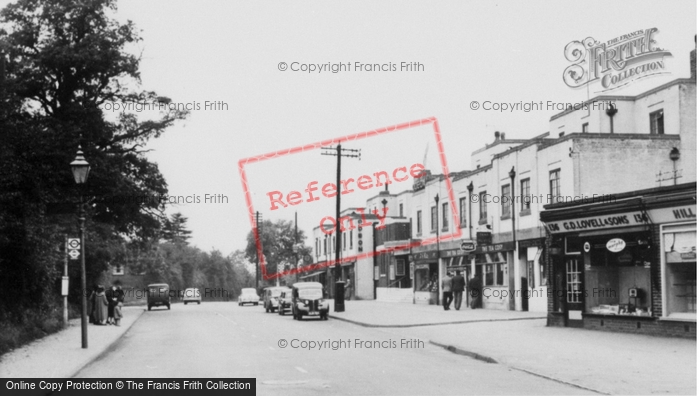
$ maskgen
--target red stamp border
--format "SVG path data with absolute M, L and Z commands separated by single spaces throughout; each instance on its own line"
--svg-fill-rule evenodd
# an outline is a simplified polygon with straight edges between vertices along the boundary
M 316 149 L 326 146 L 362 139 L 387 133 L 400 131 L 425 125 L 432 124 L 448 195 L 452 211 L 453 224 L 459 224 L 458 212 L 451 181 L 448 176 L 449 172 L 438 122 L 434 116 L 422 119 L 367 131 L 287 149 L 246 158 L 239 160 L 238 165 L 248 211 L 249 219 L 255 240 L 258 256 L 263 258 L 255 265 L 260 265 L 264 280 L 270 280 L 286 275 L 291 275 L 336 265 L 335 260 L 330 260 L 323 263 L 319 263 L 272 274 L 266 272 L 262 246 L 255 220 L 255 211 L 253 207 L 245 169 L 246 165 L 279 157 Z M 404 250 L 413 247 L 433 244 L 437 242 L 437 236 L 420 241 L 412 242 L 405 245 L 395 246 L 387 251 Z M 373 251 L 346 257 L 341 259 L 340 263 L 371 257 L 378 253 Z M 456 231 L 451 234 L 446 234 L 439 237 L 440 241 L 449 241 L 462 236 L 461 227 L 456 227 Z

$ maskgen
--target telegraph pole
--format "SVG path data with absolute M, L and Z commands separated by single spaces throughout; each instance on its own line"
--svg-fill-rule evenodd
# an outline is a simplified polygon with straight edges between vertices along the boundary
M 337 157 L 336 207 L 335 254 L 335 301 L 334 312 L 344 312 L 345 308 L 344 301 L 345 284 L 342 278 L 342 272 L 340 264 L 340 252 L 342 247 L 342 243 L 340 233 L 340 217 L 341 193 L 340 188 L 341 166 L 341 157 L 358 158 L 362 157 L 359 149 L 343 149 L 339 143 L 333 152 L 323 152 L 322 155 L 329 155 Z M 325 150 L 334 150 L 334 147 L 321 147 Z
M 262 234 L 261 230 L 262 222 L 262 214 L 256 210 L 256 229 L 258 241 L 262 247 Z M 258 262 L 256 266 L 255 277 L 255 289 L 258 293 L 259 283 L 259 271 L 261 264 L 261 259 L 258 252 L 257 256 Z M 257 246 L 256 247 L 256 251 L 258 251 Z

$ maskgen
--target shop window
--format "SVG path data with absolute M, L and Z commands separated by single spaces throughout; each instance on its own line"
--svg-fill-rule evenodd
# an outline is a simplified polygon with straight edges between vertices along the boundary
M 654 259 L 649 233 L 635 233 L 601 237 L 581 238 L 585 246 L 582 253 L 584 268 L 585 306 L 586 312 L 601 314 L 651 316 L 651 263 Z
M 545 262 L 544 261 L 544 255 L 541 255 L 540 258 L 538 265 L 539 265 L 540 277 L 540 286 L 547 286 L 548 284 L 548 280 Z
M 494 286 L 494 267 L 493 263 L 488 265 L 484 265 L 484 285 L 487 286 Z
M 463 197 L 459 199 L 459 215 L 460 227 L 462 228 L 466 227 L 466 210 L 467 212 L 466 203 L 466 197 Z
M 650 134 L 664 134 L 664 114 L 663 109 L 650 113 Z
M 431 271 L 429 264 L 422 264 L 416 265 L 415 272 L 415 282 L 417 291 L 432 292 L 438 292 L 438 280 L 436 271 Z
M 496 274 L 496 281 L 495 285 L 500 286 L 506 285 L 505 284 L 505 273 L 506 269 L 505 268 L 506 264 L 501 263 L 503 264 L 495 264 Z
M 695 230 L 664 232 L 662 242 L 665 262 L 664 275 L 665 280 L 664 289 L 664 299 L 665 315 L 669 317 L 695 319 L 697 314 L 696 308 L 697 280 L 697 263 L 696 254 L 697 234 Z

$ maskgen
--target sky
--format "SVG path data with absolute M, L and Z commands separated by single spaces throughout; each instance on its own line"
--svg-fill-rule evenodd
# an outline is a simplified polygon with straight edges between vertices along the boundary
M 431 117 L 439 123 L 446 161 L 450 172 L 470 169 L 470 153 L 493 141 L 494 131 L 504 131 L 509 139 L 526 139 L 547 132 L 554 109 L 505 112 L 483 109 L 484 101 L 513 103 L 537 102 L 578 103 L 596 95 L 593 87 L 572 89 L 561 78 L 569 63 L 563 54 L 566 44 L 589 37 L 603 41 L 648 28 L 659 28 L 654 40 L 673 55 L 664 59 L 668 73 L 634 82 L 609 94 L 635 95 L 669 81 L 689 76 L 689 53 L 695 46 L 697 11 L 696 1 L 443 1 L 298 1 L 292 2 L 120 0 L 116 19 L 134 21 L 144 40 L 131 50 L 141 54 L 142 88 L 155 91 L 179 103 L 199 105 L 186 120 L 149 143 L 148 158 L 157 163 L 168 183 L 171 196 L 189 197 L 193 203 L 169 206 L 168 213 L 182 212 L 193 232 L 191 243 L 205 250 L 217 249 L 226 254 L 244 248 L 251 225 L 238 163 L 243 159 Z M 336 178 L 336 157 L 321 155 L 322 150 L 315 149 L 250 164 L 245 166 L 253 207 L 270 220 L 293 220 L 297 211 L 300 227 L 308 236 L 323 217 L 334 215 L 335 199 L 322 197 L 317 201 L 271 210 L 269 192 L 303 191 L 312 180 L 319 188 Z M 346 148 L 361 149 L 361 158 L 343 158 L 342 179 L 422 163 L 427 149 L 426 167 L 438 173 L 440 164 L 435 136 L 430 126 L 421 126 L 343 143 Z M 375 187 L 343 195 L 342 207 L 360 206 L 382 189 Z M 293 71 L 305 64 L 340 64 L 351 67 L 338 73 Z M 356 63 L 384 65 L 389 71 L 355 70 Z M 411 188 L 411 181 L 390 184 L 390 192 L 397 193 Z M 423 65 L 419 71 L 400 71 L 401 62 Z M 205 109 L 206 101 L 218 103 L 221 109 Z M 222 198 L 205 203 L 206 194 Z M 475 101 L 480 105 L 476 111 L 469 106 Z

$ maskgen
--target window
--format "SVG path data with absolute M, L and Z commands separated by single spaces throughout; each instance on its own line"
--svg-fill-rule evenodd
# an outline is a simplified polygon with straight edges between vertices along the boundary
M 581 295 L 582 286 L 581 283 L 581 272 L 579 266 L 579 261 L 576 259 L 571 259 L 566 262 L 567 290 L 567 302 L 572 303 L 578 303 L 582 302 Z
M 460 227 L 466 227 L 466 197 L 462 197 L 459 201 L 459 215 Z
M 510 184 L 502 186 L 501 197 L 501 201 L 502 217 L 510 217 L 511 213 L 510 207 L 511 209 L 510 194 Z
M 447 229 L 449 225 L 448 218 L 448 203 L 443 203 L 442 206 L 442 225 L 443 229 Z
M 588 133 L 589 131 L 589 123 L 584 123 L 582 126 L 582 133 Z
M 403 203 L 400 203 L 399 206 L 399 217 L 403 217 L 404 215 L 403 207 Z
M 396 275 L 399 276 L 405 276 L 405 260 L 403 259 L 396 259 Z
M 422 211 L 418 210 L 420 211 L 417 211 L 416 220 L 416 225 L 417 235 L 421 235 L 422 233 Z
M 346 233 L 342 233 L 343 237 L 343 242 L 342 240 L 343 246 L 343 250 L 347 250 L 347 246 L 346 241 L 347 243 L 347 238 Z
M 695 319 L 697 314 L 697 260 L 696 256 L 697 232 L 689 226 L 678 226 L 670 229 L 665 229 L 662 240 L 664 260 L 664 266 L 663 271 L 665 280 L 664 289 L 664 316 L 687 319 Z
M 349 232 L 349 249 L 353 249 L 353 233 L 351 229 Z
M 496 285 L 501 286 L 505 285 L 505 277 L 504 275 L 506 270 L 505 269 L 506 264 L 502 263 L 500 264 L 495 264 L 496 270 Z
M 492 264 L 488 264 L 490 265 L 484 265 L 484 277 L 485 277 L 484 281 L 484 285 L 487 286 L 493 286 L 494 284 L 494 272 L 493 274 L 494 269 L 494 265 Z
M 317 237 L 315 240 L 315 251 L 317 257 L 319 254 L 319 242 Z
M 554 203 L 559 202 L 560 192 L 561 194 L 560 187 L 560 169 L 550 171 L 549 180 L 550 193 L 549 200 L 550 203 Z
M 529 178 L 521 180 L 521 211 L 525 211 L 530 210 L 531 201 L 530 192 L 530 179 Z
M 479 203 L 480 217 L 480 221 L 484 221 L 483 222 L 487 221 L 487 213 L 486 196 L 486 192 L 485 191 L 479 193 Z
M 327 255 L 327 250 L 328 238 L 325 238 L 323 246 L 323 254 L 326 255 Z
M 113 266 L 113 275 L 124 275 L 124 268 L 121 264 L 117 264 Z
M 435 207 L 431 207 L 431 232 L 435 232 L 437 229 L 438 225 L 437 206 L 433 206 Z
M 336 248 L 336 238 L 334 235 L 332 238 L 332 252 L 336 253 L 335 252 Z
M 650 134 L 664 134 L 664 116 L 663 109 L 650 113 Z

